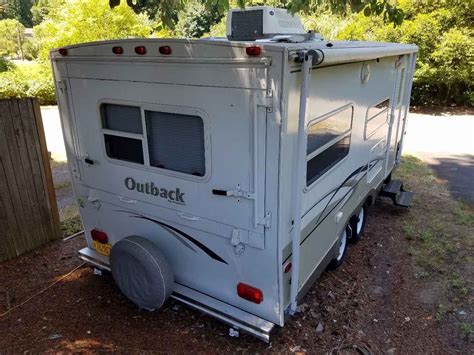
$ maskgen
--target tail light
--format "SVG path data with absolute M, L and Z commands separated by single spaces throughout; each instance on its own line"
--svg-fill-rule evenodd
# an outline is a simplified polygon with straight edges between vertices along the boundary
M 237 292 L 240 297 L 257 304 L 260 304 L 263 300 L 263 295 L 262 291 L 256 288 L 249 285 L 243 283 L 239 283 L 237 286 Z
M 91 232 L 91 236 L 93 240 L 99 243 L 103 244 L 107 244 L 108 242 L 108 237 L 106 233 L 102 231 L 95 229 L 94 228 Z
M 68 54 L 68 49 L 66 48 L 59 48 L 58 52 L 63 56 L 67 56 Z
M 159 49 L 159 53 L 163 55 L 169 55 L 173 52 L 172 51 L 170 46 L 160 46 Z
M 145 55 L 147 52 L 146 47 L 144 46 L 139 46 L 135 47 L 135 53 L 141 55 Z
M 249 56 L 257 56 L 261 55 L 261 47 L 256 46 L 246 47 L 246 54 Z
M 291 261 L 290 263 L 289 261 L 284 267 L 284 273 L 289 273 L 287 272 L 291 271 L 292 265 Z
M 123 48 L 119 46 L 116 46 L 112 48 L 112 52 L 117 55 L 119 55 L 123 54 Z

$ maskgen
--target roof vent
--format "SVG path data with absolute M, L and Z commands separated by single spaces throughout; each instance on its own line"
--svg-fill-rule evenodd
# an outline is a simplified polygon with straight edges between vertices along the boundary
M 286 9 L 282 9 L 263 6 L 257 6 L 255 7 L 249 7 L 245 9 L 233 9 L 229 11 L 227 19 L 227 39 L 237 41 L 252 41 L 260 39 L 271 38 L 277 35 L 301 35 L 306 33 L 298 16 L 290 14 Z

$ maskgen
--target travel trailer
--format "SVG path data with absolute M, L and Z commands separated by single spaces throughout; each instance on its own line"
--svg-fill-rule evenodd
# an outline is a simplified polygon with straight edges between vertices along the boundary
M 53 50 L 51 54 L 64 136 L 73 182 L 86 235 L 87 247 L 79 251 L 80 257 L 97 268 L 110 270 L 121 291 L 140 308 L 156 310 L 170 297 L 230 324 L 231 335 L 244 330 L 268 342 L 272 328 L 284 325 L 286 317 L 298 311 L 298 302 L 321 272 L 328 267 L 336 268 L 343 262 L 349 243 L 361 239 L 368 208 L 380 194 L 391 198 L 396 205 L 409 206 L 412 194 L 390 175 L 400 162 L 417 47 L 403 44 L 342 41 L 328 41 L 313 33 L 305 31 L 299 19 L 284 10 L 266 7 L 230 10 L 228 17 L 227 38 L 211 38 L 196 40 L 172 39 L 129 39 L 80 44 Z

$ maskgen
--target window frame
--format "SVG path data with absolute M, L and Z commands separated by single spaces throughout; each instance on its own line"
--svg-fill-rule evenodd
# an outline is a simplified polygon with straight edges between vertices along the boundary
M 187 180 L 203 182 L 209 180 L 211 171 L 210 142 L 210 119 L 206 112 L 199 108 L 182 106 L 177 106 L 158 104 L 145 103 L 133 101 L 110 99 L 100 99 L 97 104 L 98 122 L 101 135 L 102 152 L 107 162 L 114 164 L 136 169 L 155 172 L 160 174 Z M 150 160 L 148 146 L 145 111 L 153 111 L 171 113 L 181 115 L 199 116 L 203 121 L 204 141 L 204 162 L 205 172 L 203 176 L 199 176 L 158 167 L 150 165 Z M 105 104 L 128 106 L 132 106 L 140 108 L 140 113 L 142 128 L 142 134 L 131 133 L 103 128 L 102 113 L 101 107 Z M 112 158 L 108 156 L 105 144 L 105 134 L 141 140 L 142 144 L 143 156 L 144 163 L 143 164 Z
M 305 175 L 304 174 L 305 182 L 304 192 L 306 192 L 314 188 L 319 181 L 343 162 L 346 160 L 349 155 L 351 147 L 354 115 L 355 108 L 353 102 L 350 102 L 328 113 L 309 121 L 306 126 L 305 135 L 305 152 L 307 151 L 308 137 L 308 129 L 312 126 L 332 117 L 337 114 L 351 108 L 351 120 L 349 129 L 345 131 L 322 146 L 310 153 L 306 154 Z M 349 148 L 346 155 L 337 161 L 324 172 L 308 185 L 307 184 L 307 175 L 308 171 L 307 168 L 308 162 L 322 153 L 347 137 L 349 137 Z

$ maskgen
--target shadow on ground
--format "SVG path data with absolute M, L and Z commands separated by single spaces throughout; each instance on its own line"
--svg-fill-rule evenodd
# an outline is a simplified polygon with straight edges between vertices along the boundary
M 433 169 L 438 177 L 448 182 L 449 190 L 455 198 L 474 205 L 474 189 L 472 185 L 474 181 L 474 156 L 465 154 L 466 155 L 457 155 L 449 157 L 432 157 L 428 159 L 428 163 Z

